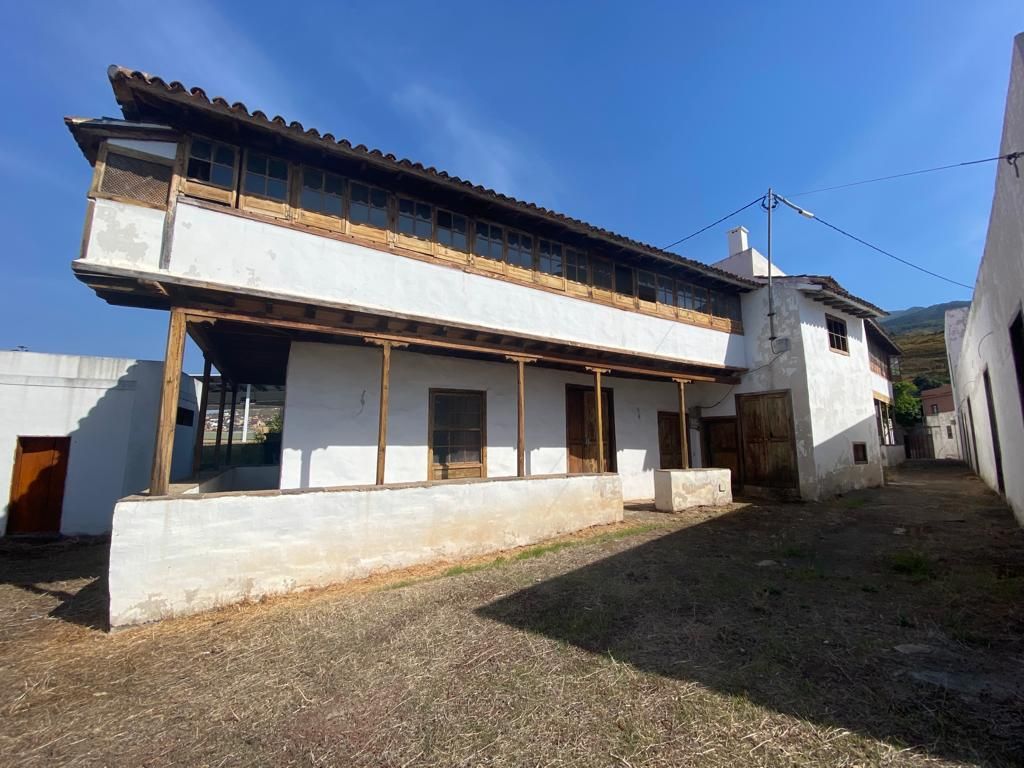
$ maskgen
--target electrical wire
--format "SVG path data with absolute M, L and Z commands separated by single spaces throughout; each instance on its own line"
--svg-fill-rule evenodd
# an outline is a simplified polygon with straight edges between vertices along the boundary
M 743 206 L 691 234 L 663 247 L 661 250 L 667 250 L 676 246 L 712 228 L 752 206 L 764 200 L 765 195 L 761 195 Z
M 968 285 L 944 276 L 913 263 L 879 247 L 848 232 L 814 214 L 813 220 L 818 222 L 851 239 L 867 247 L 891 258 L 901 263 L 924 273 L 953 284 L 967 289 L 973 291 L 973 286 Z
M 999 156 L 951 164 L 930 168 L 917 170 L 874 178 L 861 180 L 833 186 L 798 192 L 790 197 L 796 197 L 836 190 L 867 184 L 919 175 L 968 166 L 997 161 L 1005 159 L 1015 166 L 1017 159 L 1024 157 L 1024 152 L 1014 152 Z

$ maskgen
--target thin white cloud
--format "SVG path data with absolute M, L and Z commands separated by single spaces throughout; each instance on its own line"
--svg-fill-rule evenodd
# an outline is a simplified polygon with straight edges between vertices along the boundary
M 556 192 L 556 182 L 546 164 L 525 143 L 484 124 L 463 104 L 424 84 L 411 84 L 398 91 L 392 99 L 399 114 L 415 124 L 415 132 L 429 157 L 416 159 L 505 194 L 549 205 Z

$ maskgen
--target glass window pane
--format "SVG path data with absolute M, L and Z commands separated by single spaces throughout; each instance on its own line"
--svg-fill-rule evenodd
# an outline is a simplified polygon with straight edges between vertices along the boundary
M 211 176 L 211 165 L 209 161 L 194 158 L 190 158 L 188 165 L 187 172 L 188 177 L 201 181 L 209 181 Z
M 217 163 L 228 166 L 233 169 L 234 167 L 236 154 L 234 148 L 223 145 L 216 145 L 214 149 L 214 159 Z
M 190 153 L 192 157 L 210 160 L 212 152 L 212 144 L 205 140 L 194 139 L 191 144 L 191 148 Z
M 245 178 L 244 191 L 253 194 L 263 194 L 265 190 L 265 176 L 255 173 L 247 172 Z
M 212 171 L 209 179 L 212 183 L 222 187 L 231 188 L 234 183 L 234 171 L 233 167 L 229 167 L 215 163 L 212 167 Z
M 329 194 L 335 195 L 340 197 L 343 196 L 344 190 L 344 182 L 342 178 L 333 174 L 325 174 L 324 191 Z
M 591 266 L 593 277 L 593 285 L 602 289 L 611 290 L 613 285 L 613 271 L 610 263 L 604 260 L 596 259 L 591 260 Z
M 261 154 L 249 152 L 247 156 L 246 170 L 251 172 L 266 175 L 267 156 Z
M 287 199 L 287 182 L 277 178 L 270 178 L 267 182 L 267 196 L 277 200 L 284 201 Z
M 615 265 L 615 291 L 620 294 L 630 296 L 634 295 L 633 274 L 633 269 L 624 265 Z
M 437 214 L 437 223 L 439 228 L 446 228 L 450 229 L 452 225 L 452 215 L 450 212 L 439 210 Z
M 323 212 L 332 215 L 340 217 L 343 215 L 343 201 L 341 197 L 332 195 L 328 195 L 323 198 Z
M 304 209 L 313 212 L 321 212 L 323 207 L 323 197 L 318 191 L 312 190 L 304 186 L 301 191 L 300 198 L 300 206 Z
M 355 223 L 368 223 L 369 215 L 369 209 L 366 204 L 353 201 L 350 206 L 349 217 L 350 220 Z
M 387 193 L 386 191 L 374 188 L 371 191 L 371 202 L 373 206 L 386 209 L 387 205 Z
M 641 270 L 637 274 L 638 297 L 646 301 L 654 302 L 657 298 L 656 287 L 656 279 L 653 273 Z
M 369 188 L 360 184 L 353 183 L 351 186 L 351 194 L 353 201 L 365 203 L 369 203 Z
M 377 207 L 375 207 L 370 209 L 369 219 L 368 223 L 376 227 L 382 228 L 386 228 L 388 224 L 388 217 L 386 209 Z
M 288 170 L 287 163 L 283 160 L 276 158 L 269 158 L 269 166 L 268 175 L 273 178 L 286 181 L 288 177 Z
M 324 177 L 322 172 L 314 169 L 303 169 L 303 187 L 316 190 L 322 189 Z

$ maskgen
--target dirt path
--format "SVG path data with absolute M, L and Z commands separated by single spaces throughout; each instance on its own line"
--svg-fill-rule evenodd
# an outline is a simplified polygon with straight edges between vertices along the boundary
M 672 766 L 1015 765 L 1024 763 L 1024 535 L 1000 501 L 960 466 L 938 465 L 894 472 L 886 489 L 859 492 L 827 504 L 739 505 L 724 512 L 678 516 L 638 515 L 643 525 L 564 546 L 530 549 L 515 558 L 450 570 L 453 575 L 329 590 L 108 635 L 102 629 L 104 546 L 27 548 L 4 544 L 0 554 L 0 765 L 521 765 Z

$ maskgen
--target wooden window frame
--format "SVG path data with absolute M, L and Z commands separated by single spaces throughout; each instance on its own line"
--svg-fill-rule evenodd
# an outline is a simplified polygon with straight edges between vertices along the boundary
M 427 432 L 428 452 L 427 475 L 428 481 L 434 482 L 435 468 L 447 467 L 450 471 L 453 467 L 457 473 L 462 473 L 460 477 L 440 479 L 465 479 L 469 477 L 483 479 L 488 478 L 487 469 L 487 391 L 450 388 L 428 388 L 428 417 Z M 434 430 L 435 397 L 439 395 L 468 395 L 479 396 L 481 417 L 480 434 L 481 445 L 479 462 L 458 462 L 446 464 L 437 464 L 434 460 Z M 479 475 L 474 475 L 465 474 L 466 470 L 479 468 Z
M 533 282 L 536 271 L 538 239 L 535 235 L 518 229 L 504 227 L 504 260 L 508 274 L 521 277 Z M 512 248 L 509 242 L 510 235 L 514 235 L 520 239 L 525 237 L 530 239 L 530 267 L 512 263 L 510 259 Z M 517 246 L 516 250 L 521 251 L 525 250 Z
M 657 305 L 658 289 L 658 281 L 659 273 L 654 270 L 636 268 L 634 271 L 635 276 L 634 281 L 636 297 L 640 306 L 649 310 L 654 311 Z M 641 275 L 647 275 L 652 281 L 650 287 L 653 291 L 653 298 L 647 299 L 641 297 Z
M 469 260 L 474 242 L 473 219 L 465 214 L 458 213 L 447 208 L 434 206 L 434 242 L 436 255 L 463 263 Z M 465 223 L 466 248 L 462 249 L 440 242 L 440 235 L 441 229 L 440 220 L 441 213 L 452 217 L 452 228 L 444 227 L 454 232 L 455 219 L 460 217 Z
M 243 152 L 240 146 L 214 139 L 200 134 L 188 136 L 184 153 L 184 161 L 181 170 L 181 190 L 187 195 L 235 207 L 238 200 L 238 192 Z M 216 184 L 188 177 L 188 167 L 192 154 L 193 142 L 198 141 L 208 141 L 213 145 L 219 145 L 232 149 L 235 154 L 234 173 L 230 188 Z
M 336 232 L 343 232 L 347 231 L 348 209 L 348 178 L 344 175 L 315 166 L 299 164 L 296 168 L 294 187 L 295 188 L 293 206 L 295 220 L 305 224 Z M 323 175 L 323 183 L 320 191 L 321 197 L 330 194 L 325 191 L 327 175 L 333 176 L 341 181 L 341 214 L 337 215 L 330 213 L 309 210 L 302 205 L 302 195 L 305 188 L 305 175 L 307 171 L 317 172 Z
M 847 356 L 850 356 L 849 347 L 849 339 L 848 326 L 846 321 L 833 315 L 825 313 L 825 328 L 830 351 Z M 842 328 L 842 333 L 840 334 L 832 330 L 829 325 L 830 322 L 839 323 Z M 833 336 L 843 339 L 843 347 L 837 347 L 833 345 Z
M 507 226 L 484 219 L 472 219 L 472 242 L 471 246 L 472 262 L 476 268 L 491 272 L 504 273 L 507 254 L 506 235 Z M 480 235 L 480 229 L 482 225 L 487 227 L 487 234 L 486 239 L 489 244 L 499 242 L 501 250 L 500 258 L 495 259 L 488 255 L 483 255 L 477 251 L 477 239 Z M 491 230 L 495 227 L 501 230 L 501 239 L 497 241 L 491 237 Z
M 372 241 L 383 243 L 389 243 L 394 226 L 395 200 L 395 195 L 388 190 L 370 183 L 364 182 L 349 178 L 346 190 L 346 220 L 350 234 L 362 237 Z M 352 210 L 355 203 L 353 189 L 357 185 L 368 189 L 368 199 L 366 204 L 369 210 L 385 210 L 385 222 L 383 226 L 378 226 L 369 222 L 357 222 L 352 219 Z M 374 191 L 381 192 L 385 194 L 385 204 L 383 209 L 372 205 L 372 198 Z
M 240 167 L 237 175 L 238 183 L 238 208 L 242 210 L 251 211 L 272 216 L 276 218 L 287 219 L 291 218 L 292 213 L 292 190 L 295 174 L 293 165 L 285 159 L 261 150 L 246 148 L 242 165 L 247 166 L 251 155 L 261 155 L 267 159 L 267 173 L 263 175 L 269 180 L 269 164 L 271 160 L 280 160 L 284 165 L 286 170 L 285 189 L 285 198 L 282 200 L 262 194 L 245 192 L 244 173 L 249 173 Z
M 535 268 L 537 273 L 535 278 L 537 282 L 557 288 L 563 288 L 566 280 L 565 274 L 566 270 L 566 246 L 560 242 L 546 238 L 536 238 L 536 245 Z M 553 253 L 557 250 L 557 258 L 560 265 L 560 275 L 543 269 L 544 260 L 551 262 L 556 258 Z M 550 252 L 546 255 L 542 254 L 542 243 L 547 244 Z
M 436 206 L 428 201 L 408 195 L 393 193 L 393 206 L 394 210 L 393 223 L 393 229 L 396 244 L 407 249 L 424 253 L 433 253 L 433 245 L 436 241 Z M 413 213 L 414 229 L 416 223 L 425 221 L 429 222 L 430 231 L 428 235 L 422 236 L 400 231 L 400 224 L 402 217 L 401 206 L 403 202 L 411 203 L 414 209 Z M 429 219 L 421 219 L 416 210 L 418 206 L 426 206 L 429 210 Z
M 137 150 L 116 146 L 111 148 L 106 140 L 99 147 L 91 185 L 88 196 L 94 199 L 104 199 L 159 210 L 166 210 L 170 200 L 174 193 L 176 178 L 175 172 L 177 164 L 175 159 L 149 154 Z M 171 169 L 171 177 L 168 184 L 168 197 L 162 205 L 125 196 L 113 194 L 102 190 L 109 154 L 119 155 L 142 161 L 161 165 L 165 165 Z

